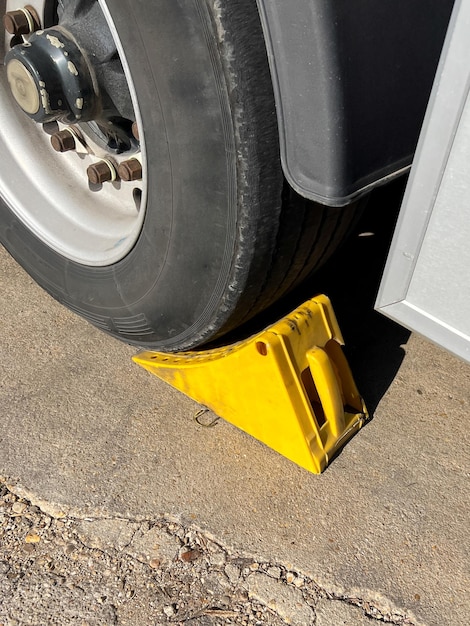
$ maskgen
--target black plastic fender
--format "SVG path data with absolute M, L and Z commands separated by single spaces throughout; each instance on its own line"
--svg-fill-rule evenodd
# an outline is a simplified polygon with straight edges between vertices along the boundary
M 454 0 L 266 0 L 257 0 L 267 47 L 276 98 L 283 170 L 290 185 L 303 196 L 330 206 L 343 206 L 388 180 L 407 171 L 411 164 L 444 40 Z

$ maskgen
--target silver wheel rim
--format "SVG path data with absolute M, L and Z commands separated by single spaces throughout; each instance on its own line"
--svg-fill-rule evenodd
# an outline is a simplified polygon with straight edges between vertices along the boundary
M 89 266 L 105 266 L 117 263 L 132 250 L 140 234 L 144 220 L 147 194 L 147 178 L 144 140 L 140 135 L 140 154 L 112 155 L 111 164 L 117 166 L 131 157 L 138 158 L 142 165 L 142 179 L 128 183 L 118 180 L 97 185 L 90 184 L 86 173 L 88 166 L 103 160 L 110 160 L 110 154 L 85 134 L 86 149 L 79 141 L 77 151 L 58 153 L 52 149 L 49 136 L 42 128 L 23 113 L 14 99 L 8 84 L 3 56 L 9 50 L 11 37 L 0 27 L 0 152 L 2 159 L 0 170 L 0 193 L 6 203 L 31 232 L 50 248 L 72 261 Z M 137 98 L 123 48 L 106 6 L 105 0 L 98 0 L 112 34 L 123 66 L 131 96 L 138 127 L 142 128 Z M 45 0 L 28 1 L 41 17 L 44 12 Z M 17 1 L 6 0 L 6 11 L 18 9 Z

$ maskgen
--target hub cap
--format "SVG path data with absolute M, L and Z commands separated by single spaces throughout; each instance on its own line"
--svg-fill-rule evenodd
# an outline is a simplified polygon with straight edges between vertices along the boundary
M 65 123 L 75 123 L 93 120 L 99 114 L 99 100 L 94 88 L 92 70 L 70 33 L 58 27 L 39 31 L 31 35 L 27 42 L 15 46 L 6 54 L 5 61 L 8 81 L 13 95 L 20 107 L 36 122 L 43 123 L 59 120 Z

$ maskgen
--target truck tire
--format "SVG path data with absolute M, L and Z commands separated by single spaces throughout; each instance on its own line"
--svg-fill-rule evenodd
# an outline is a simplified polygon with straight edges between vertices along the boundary
M 20 87 L 11 87 L 18 66 L 11 63 L 22 41 L 6 37 L 5 48 L 10 50 L 0 71 L 0 194 L 0 227 L 3 244 L 32 277 L 57 300 L 103 330 L 131 344 L 167 351 L 193 348 L 220 337 L 244 323 L 302 281 L 331 255 L 350 229 L 358 207 L 328 208 L 308 201 L 295 194 L 284 182 L 279 155 L 279 140 L 271 79 L 255 0 L 99 0 L 65 0 L 53 2 L 34 2 L 45 30 L 31 35 L 28 51 L 55 37 L 54 55 L 60 46 L 59 32 L 72 32 L 70 51 L 83 50 L 102 91 L 122 116 L 105 118 L 116 127 L 103 137 L 103 124 L 90 115 L 87 121 L 62 117 L 28 119 Z M 104 182 L 86 173 L 98 158 L 116 168 L 136 155 L 142 163 L 142 179 Z M 56 152 L 51 148 L 48 133 L 55 136 L 70 127 L 82 151 Z M 124 130 L 128 134 L 111 142 L 110 137 Z M 81 148 L 90 142 L 93 147 L 92 154 Z M 121 95 L 128 89 L 130 101 Z

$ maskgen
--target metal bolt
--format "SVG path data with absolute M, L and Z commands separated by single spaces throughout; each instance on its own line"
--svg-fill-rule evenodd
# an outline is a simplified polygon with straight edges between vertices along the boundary
M 69 151 L 75 150 L 76 145 L 75 138 L 72 132 L 68 130 L 63 130 L 54 133 L 51 137 L 51 144 L 55 151 L 63 153 Z
M 3 17 L 3 22 L 5 30 L 10 34 L 16 36 L 27 35 L 39 29 L 40 25 L 39 19 L 37 14 L 33 7 L 28 6 L 23 9 L 14 10 L 5 13 Z
M 135 138 L 135 139 L 140 140 L 139 132 L 139 128 L 137 122 L 134 122 L 132 125 L 132 132 Z
M 118 167 L 118 172 L 119 176 L 122 180 L 127 182 L 141 180 L 142 178 L 142 165 L 136 158 L 132 158 L 121 163 Z
M 106 161 L 101 161 L 91 165 L 87 168 L 87 172 L 88 178 L 90 183 L 95 185 L 104 183 L 104 182 L 116 180 L 116 170 L 110 162 Z

